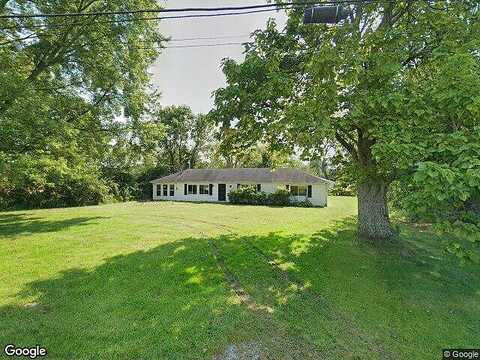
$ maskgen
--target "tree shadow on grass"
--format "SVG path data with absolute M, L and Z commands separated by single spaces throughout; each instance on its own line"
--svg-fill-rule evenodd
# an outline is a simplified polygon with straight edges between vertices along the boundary
M 378 334 L 377 339 L 373 339 L 372 350 L 379 343 L 386 349 L 398 354 L 405 353 L 412 357 L 427 357 L 439 351 L 448 343 L 458 343 L 474 345 L 476 334 L 480 333 L 478 297 L 480 293 L 480 269 L 473 264 L 463 268 L 456 262 L 438 255 L 441 243 L 434 233 L 412 233 L 411 229 L 402 229 L 402 235 L 393 242 L 377 245 L 357 239 L 355 218 L 349 218 L 312 235 L 286 235 L 271 233 L 265 236 L 230 237 L 229 241 L 251 244 L 269 257 L 270 261 L 292 278 L 299 280 L 300 286 L 326 299 L 330 313 L 338 312 L 341 318 L 357 327 L 354 331 Z M 244 262 L 244 272 L 253 265 Z
M 189 238 L 162 245 L 147 251 L 140 251 L 110 258 L 93 269 L 73 269 L 60 273 L 57 277 L 30 283 L 16 297 L 23 303 L 0 306 L 0 344 L 41 345 L 47 348 L 52 359 L 208 359 L 235 344 L 261 343 L 266 346 L 274 359 L 343 358 L 360 359 L 401 358 L 403 353 L 418 346 L 429 347 L 433 341 L 422 343 L 443 326 L 449 326 L 452 334 L 441 339 L 449 344 L 468 333 L 452 320 L 446 325 L 440 324 L 441 316 L 426 313 L 424 304 L 442 293 L 429 278 L 417 278 L 416 273 L 426 270 L 416 262 L 401 258 L 393 262 L 393 254 L 377 254 L 366 245 L 358 246 L 354 241 L 355 230 L 348 221 L 312 235 L 283 235 L 274 233 L 254 236 L 225 235 L 215 238 Z M 212 254 L 211 243 L 215 243 L 223 262 L 252 300 L 271 311 L 250 310 L 231 290 L 217 258 Z M 474 298 L 466 289 L 456 288 L 442 295 L 448 302 Z M 435 329 L 418 326 L 415 336 L 406 335 L 412 325 L 417 326 L 420 321 L 432 324 Z M 429 291 L 419 291 L 410 283 L 414 280 Z M 422 305 L 417 308 L 410 308 L 411 299 Z M 441 303 L 435 301 L 436 311 L 444 310 Z M 262 253 L 276 262 L 272 264 Z M 280 273 L 272 265 L 280 267 Z M 412 311 L 408 316 L 402 313 Z
M 301 339 L 297 340 L 294 334 L 289 337 L 262 311 L 251 311 L 235 296 L 209 247 L 209 239 L 188 238 L 144 251 L 108 258 L 105 263 L 93 269 L 73 269 L 60 273 L 58 277 L 31 282 L 16 296 L 22 304 L 3 305 L 0 309 L 0 343 L 24 345 L 40 344 L 48 349 L 51 359 L 205 359 L 221 353 L 232 344 L 248 344 L 253 341 L 268 345 L 269 351 L 276 351 L 280 355 L 288 346 L 282 339 L 293 339 L 290 352 L 277 358 L 312 359 L 304 350 Z M 277 339 L 274 344 L 270 343 L 273 338 Z M 299 356 L 288 356 L 295 353 Z
M 212 334 L 232 324 L 222 324 L 222 319 L 228 312 L 224 301 L 225 295 L 219 275 L 215 270 L 215 264 L 207 257 L 205 243 L 195 239 L 187 239 L 146 251 L 142 251 L 122 256 L 115 256 L 93 270 L 74 269 L 63 272 L 56 278 L 29 283 L 24 291 L 17 295 L 21 298 L 35 298 L 35 302 L 24 306 L 13 305 L 0 307 L 0 343 L 29 344 L 41 344 L 48 349 L 52 358 L 73 359 L 121 358 L 125 359 L 144 358 L 154 359 L 182 358 L 182 354 L 201 354 L 206 350 L 202 346 Z
M 35 233 L 52 232 L 60 231 L 72 227 L 86 225 L 97 219 L 105 219 L 106 217 L 97 216 L 93 217 L 84 217 L 72 218 L 61 220 L 51 221 L 53 220 L 45 220 L 22 213 L 20 214 L 0 214 L 0 236 L 12 236 Z

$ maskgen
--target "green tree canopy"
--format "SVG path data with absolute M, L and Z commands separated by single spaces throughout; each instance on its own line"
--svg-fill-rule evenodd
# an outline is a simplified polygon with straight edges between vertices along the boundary
M 432 141 L 457 131 L 462 132 L 469 131 L 479 124 L 480 97 L 479 46 L 479 10 L 477 1 L 436 1 L 434 6 L 426 1 L 403 0 L 357 3 L 349 6 L 353 15 L 339 25 L 302 25 L 302 10 L 289 10 L 286 28 L 281 30 L 272 19 L 268 22 L 266 30 L 254 32 L 251 42 L 245 45 L 245 59 L 241 64 L 230 59 L 224 60 L 223 69 L 227 79 L 227 86 L 215 92 L 215 107 L 211 115 L 225 131 L 235 134 L 235 146 L 251 146 L 252 142 L 263 141 L 281 149 L 294 150 L 295 146 L 300 147 L 307 158 L 315 154 L 325 140 L 336 141 L 349 155 L 352 171 L 357 180 L 359 207 L 359 235 L 377 239 L 391 237 L 393 233 L 388 214 L 387 194 L 390 183 L 403 175 L 417 171 L 419 164 L 429 158 Z
M 163 38 L 157 33 L 156 22 L 134 20 L 140 15 L 115 15 L 117 16 L 45 17 L 0 19 L 0 166 L 2 170 L 0 181 L 0 198 L 18 206 L 20 200 L 26 200 L 30 206 L 45 206 L 44 202 L 57 196 L 62 199 L 56 205 L 70 205 L 97 202 L 105 196 L 106 183 L 101 179 L 102 160 L 115 133 L 119 117 L 129 123 L 141 118 L 148 100 L 149 82 L 148 69 L 158 54 L 158 46 Z M 115 11 L 157 7 L 157 2 L 153 0 L 106 1 L 94 0 L 52 1 L 40 0 L 28 1 L 0 1 L 1 15 Z M 66 191 L 74 186 L 80 191 L 82 180 L 85 188 L 96 194 L 77 197 L 76 190 Z
M 163 128 L 165 133 L 163 137 L 157 137 L 157 160 L 166 164 L 170 173 L 172 173 L 189 168 L 193 168 L 201 164 L 204 159 L 209 148 L 209 143 L 212 139 L 213 128 L 211 123 L 207 117 L 200 114 L 196 116 L 188 106 L 172 106 L 162 107 L 158 99 L 152 102 L 149 117 L 155 126 L 159 126 Z

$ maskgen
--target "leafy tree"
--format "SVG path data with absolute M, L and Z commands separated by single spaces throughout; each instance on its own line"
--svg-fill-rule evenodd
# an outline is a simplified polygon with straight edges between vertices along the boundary
M 4 204 L 11 203 L 17 194 L 35 192 L 35 196 L 25 196 L 25 201 L 32 199 L 30 206 L 55 206 L 55 199 L 59 199 L 57 205 L 74 205 L 73 185 L 80 191 L 77 205 L 102 200 L 107 192 L 102 172 L 103 162 L 109 151 L 109 146 L 117 131 L 117 117 L 122 114 L 128 123 L 137 121 L 142 117 L 148 97 L 149 83 L 148 68 L 158 54 L 157 46 L 163 38 L 158 34 L 154 21 L 134 21 L 137 14 L 112 17 L 96 16 L 0 19 L 0 167 L 7 170 L 2 175 L 0 190 Z M 34 14 L 132 10 L 158 6 L 154 0 L 104 1 L 93 0 L 55 1 L 38 0 L 0 1 L 0 14 Z M 40 192 L 46 198 L 40 201 Z
M 479 261 L 480 227 L 480 127 L 476 127 L 471 131 L 461 130 L 443 134 L 434 134 L 428 138 L 424 145 L 431 144 L 423 149 L 423 161 L 419 163 L 414 175 L 400 177 L 394 184 L 392 195 L 394 205 L 398 208 L 404 210 L 407 216 L 435 223 L 437 229 L 450 235 L 450 239 L 445 246 L 448 251 L 457 255 L 464 261 Z
M 2 208 L 15 208 L 32 207 L 37 208 L 60 207 L 97 204 L 108 196 L 108 187 L 105 181 L 98 177 L 98 169 L 94 164 L 88 163 L 81 159 L 77 159 L 73 165 L 63 158 L 52 159 L 51 157 L 39 155 L 35 157 L 27 155 L 23 156 L 19 155 L 12 161 L 1 161 L 2 179 L 0 179 L 0 203 Z
M 176 106 L 162 107 L 157 100 L 152 106 L 150 115 L 157 126 L 163 126 L 166 135 L 157 139 L 157 159 L 158 163 L 166 163 L 170 173 L 174 173 L 187 168 L 193 168 L 200 164 L 205 153 L 209 148 L 209 142 L 213 130 L 208 118 L 203 115 L 194 115 L 191 109 L 186 106 Z
M 394 233 L 389 219 L 387 197 L 389 185 L 401 176 L 415 173 L 418 165 L 425 157 L 422 151 L 428 147 L 428 136 L 444 135 L 453 130 L 471 130 L 478 122 L 479 101 L 477 87 L 479 83 L 479 10 L 477 1 L 436 1 L 434 6 L 427 1 L 370 1 L 351 5 L 352 15 L 339 26 L 319 25 L 303 26 L 301 10 L 288 11 L 288 23 L 282 32 L 272 19 L 268 22 L 266 30 L 254 32 L 252 41 L 245 46 L 245 59 L 241 64 L 229 59 L 224 61 L 223 70 L 227 79 L 227 86 L 215 91 L 215 108 L 211 115 L 224 130 L 232 133 L 231 144 L 246 148 L 261 140 L 276 148 L 294 151 L 295 147 L 301 148 L 306 156 L 320 148 L 326 139 L 342 146 L 349 156 L 349 166 L 357 181 L 359 211 L 358 228 L 361 236 L 377 239 L 390 238 Z
M 116 199 L 126 201 L 134 199 L 143 199 L 147 198 L 151 191 L 146 192 L 145 183 L 154 178 L 154 174 L 166 175 L 166 163 L 157 163 L 158 151 L 157 145 L 165 136 L 165 130 L 162 124 L 155 121 L 150 115 L 148 107 L 144 114 L 139 120 L 128 118 L 121 122 L 116 122 L 111 132 L 112 137 L 110 142 L 106 146 L 106 150 L 101 162 L 102 166 L 102 175 L 109 183 L 112 194 Z

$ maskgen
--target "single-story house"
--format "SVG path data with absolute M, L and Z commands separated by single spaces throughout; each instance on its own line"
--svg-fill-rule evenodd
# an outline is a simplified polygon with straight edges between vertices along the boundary
M 257 192 L 273 193 L 278 189 L 284 189 L 291 193 L 293 200 L 300 201 L 308 200 L 315 206 L 327 206 L 328 189 L 333 182 L 310 174 L 300 169 L 282 168 L 278 169 L 258 168 L 234 168 L 230 169 L 189 169 L 160 178 L 153 181 L 153 200 L 165 200 L 199 202 L 228 202 L 230 191 L 235 190 L 243 186 L 254 186 Z

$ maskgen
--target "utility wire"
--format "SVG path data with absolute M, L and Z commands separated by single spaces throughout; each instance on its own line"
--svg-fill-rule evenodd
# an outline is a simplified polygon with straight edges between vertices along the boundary
M 178 42 L 187 41 L 206 40 L 217 40 L 221 39 L 238 38 L 247 38 L 251 35 L 249 34 L 246 34 L 242 35 L 232 35 L 222 36 L 202 37 L 182 38 L 172 38 L 166 41 L 169 42 Z
M 163 49 L 182 48 L 196 48 L 211 47 L 226 46 L 241 45 L 244 43 L 240 42 L 228 42 L 226 43 L 204 44 L 190 45 L 179 45 L 167 46 L 159 48 L 159 50 Z
M 185 8 L 155 9 L 128 10 L 122 11 L 85 12 L 59 13 L 35 14 L 20 14 L 16 13 L 8 15 L 0 15 L 0 19 L 31 18 L 66 17 L 100 16 L 117 15 L 130 15 L 146 13 L 162 13 L 185 12 L 207 12 L 230 11 L 247 10 L 258 9 L 275 8 L 280 9 L 286 7 L 295 7 L 312 5 L 345 4 L 366 3 L 374 1 L 374 0 L 324 0 L 326 1 L 308 2 L 293 2 L 264 4 L 245 6 L 215 7 L 197 7 Z
M 71 22 L 60 24 L 38 24 L 28 25 L 18 24 L 5 27 L 2 27 L 1 30 L 6 30 L 20 28 L 34 29 L 35 28 L 49 29 L 66 27 L 74 25 L 89 25 L 115 23 L 124 23 L 140 21 L 168 20 L 177 19 L 202 18 L 245 15 L 250 14 L 269 12 L 273 12 L 281 10 L 286 10 L 290 9 L 307 5 L 318 4 L 319 2 L 309 2 L 307 3 L 288 3 L 280 4 L 280 7 L 273 8 L 273 4 L 259 5 L 257 6 L 270 6 L 271 8 L 256 10 L 208 14 L 194 14 L 154 17 L 146 17 L 122 19 L 113 19 L 109 20 L 95 21 L 90 24 L 86 24 L 83 22 Z M 382 0 L 327 0 L 320 3 L 325 5 L 332 4 L 350 4 L 361 3 L 366 4 L 378 2 Z M 0 16 L 0 19 L 5 18 L 20 18 L 28 16 L 31 17 L 31 15 L 6 15 L 4 16 Z M 96 13 L 82 13 L 80 14 L 90 15 Z M 397 0 L 391 0 L 388 2 L 394 2 Z M 53 14 L 60 16 L 61 14 Z M 44 14 L 48 16 L 50 14 Z
M 168 20 L 177 19 L 205 18 L 215 17 L 232 16 L 251 14 L 269 12 L 273 12 L 280 9 L 262 9 L 260 10 L 247 11 L 237 12 L 219 13 L 213 14 L 201 14 L 179 15 L 174 16 L 152 17 L 135 18 L 125 19 L 117 19 L 97 21 L 92 22 L 90 25 L 99 24 L 120 23 L 124 23 L 140 21 Z M 14 25 L 7 27 L 3 27 L 2 30 L 13 29 L 21 27 L 31 29 L 36 28 L 47 29 L 58 28 L 62 28 L 67 27 L 73 25 L 83 25 L 86 23 L 78 21 L 80 22 L 75 22 L 60 24 L 39 24 L 29 25 L 29 26 L 20 24 Z M 281 9 L 290 9 L 285 7 Z
M 217 40 L 224 39 L 245 38 L 249 38 L 251 34 L 246 34 L 242 35 L 232 35 L 222 36 L 202 37 L 180 38 L 172 38 L 164 40 L 166 43 L 171 42 L 197 41 L 200 40 Z M 33 33 L 21 38 L 16 39 L 12 39 L 2 43 L 0 43 L 0 46 L 9 44 L 17 42 L 20 42 L 35 38 L 38 38 L 42 36 L 46 37 L 50 37 L 54 34 L 37 34 Z M 171 48 L 174 46 L 167 46 L 161 48 Z M 217 44 L 220 45 L 227 45 L 225 44 Z M 237 44 L 243 44 L 241 43 L 234 43 Z M 179 47 L 178 45 L 174 47 Z

